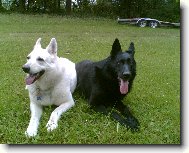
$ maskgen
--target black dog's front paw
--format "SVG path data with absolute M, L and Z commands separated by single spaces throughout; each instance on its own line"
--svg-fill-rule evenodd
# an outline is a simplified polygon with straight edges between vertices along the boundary
M 128 129 L 129 129 L 133 132 L 135 132 L 139 131 L 140 127 L 139 121 L 134 117 L 135 116 L 130 115 L 125 118 L 124 118 L 121 116 L 116 112 L 112 112 L 111 115 L 115 120 L 117 120 L 120 124 L 124 126 Z
M 130 111 L 129 107 L 125 106 L 124 107 L 124 113 L 123 113 L 125 117 L 124 119 L 124 123 L 127 128 L 130 129 L 131 129 L 132 132 L 136 132 L 139 131 L 140 127 L 140 123 L 139 123 L 138 119 L 135 118 Z
M 124 123 L 127 129 L 129 129 L 133 132 L 138 132 L 140 129 L 140 124 L 138 120 L 133 116 L 131 116 L 127 117 L 124 121 Z
M 140 124 L 138 120 L 133 116 L 128 116 L 130 117 L 127 117 L 124 121 L 125 126 L 133 132 L 135 132 L 139 131 L 140 127 Z

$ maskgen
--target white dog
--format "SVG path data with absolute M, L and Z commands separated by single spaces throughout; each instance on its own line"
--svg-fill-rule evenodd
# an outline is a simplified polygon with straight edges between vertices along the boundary
M 72 95 L 73 92 L 76 86 L 77 80 L 75 67 L 74 63 L 65 58 L 59 58 L 57 55 L 57 43 L 55 38 L 52 38 L 49 44 L 46 49 L 41 48 L 41 43 L 40 45 L 41 38 L 39 38 L 36 43 L 33 50 L 27 57 L 27 63 L 23 67 L 23 72 L 28 73 L 26 79 L 26 87 L 29 91 L 30 103 L 31 117 L 28 128 L 25 133 L 28 137 L 36 136 L 39 124 L 40 118 L 42 114 L 42 106 L 49 105 L 53 105 L 53 104 L 58 106 L 52 113 L 48 122 L 46 126 L 47 127 L 47 131 L 51 131 L 57 128 L 59 119 L 62 113 L 65 112 L 74 105 L 74 101 Z

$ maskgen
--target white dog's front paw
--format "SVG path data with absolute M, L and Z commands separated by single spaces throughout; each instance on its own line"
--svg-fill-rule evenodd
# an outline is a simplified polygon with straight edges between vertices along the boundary
M 35 137 L 37 134 L 37 130 L 33 130 L 28 128 L 26 132 L 25 130 L 25 133 L 26 137 Z
M 52 131 L 58 127 L 58 124 L 53 121 L 54 120 L 49 120 L 46 126 L 47 128 L 48 133 L 49 132 Z

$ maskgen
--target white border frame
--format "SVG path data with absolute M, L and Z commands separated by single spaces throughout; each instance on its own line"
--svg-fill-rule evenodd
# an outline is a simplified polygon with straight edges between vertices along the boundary
M 188 34 L 189 28 L 189 1 L 187 0 L 182 0 L 180 1 L 181 5 L 182 19 L 181 29 L 182 27 L 181 34 L 182 35 L 181 42 L 181 47 L 182 50 L 181 59 L 182 66 L 181 71 L 182 75 L 180 76 L 182 77 L 181 88 L 182 94 L 181 92 L 182 99 L 181 97 L 182 103 L 181 107 L 182 111 L 182 119 L 181 140 L 182 144 L 177 146 L 171 145 L 114 145 L 111 146 L 109 145 L 102 146 L 98 145 L 91 146 L 91 145 L 87 146 L 69 145 L 52 145 L 54 146 L 48 145 L 13 145 L 1 145 L 0 143 L 0 153 L 50 153 L 83 152 L 81 153 L 102 152 L 115 153 L 119 152 L 120 153 L 124 152 L 125 153 L 153 153 L 189 153 L 189 135 L 188 131 L 189 127 L 188 122 L 189 124 L 189 100 L 188 102 L 189 93 L 187 93 L 189 90 L 189 84 L 188 80 L 189 76 L 189 32 Z

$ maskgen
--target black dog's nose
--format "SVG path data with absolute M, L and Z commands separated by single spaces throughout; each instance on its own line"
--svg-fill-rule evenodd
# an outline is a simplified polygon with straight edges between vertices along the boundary
M 25 73 L 29 73 L 30 69 L 30 67 L 26 65 L 25 64 L 22 68 Z
M 123 78 L 126 80 L 130 78 L 131 74 L 130 72 L 123 72 Z

